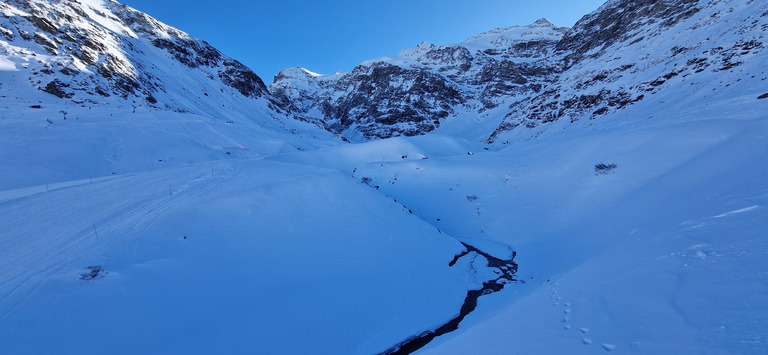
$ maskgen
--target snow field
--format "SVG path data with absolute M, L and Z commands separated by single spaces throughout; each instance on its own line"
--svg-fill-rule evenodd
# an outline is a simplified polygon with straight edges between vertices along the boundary
M 458 138 L 434 135 L 337 146 L 298 152 L 313 143 L 293 134 L 264 139 L 250 138 L 230 125 L 183 114 L 168 123 L 143 112 L 144 124 L 119 117 L 80 118 L 75 121 L 106 140 L 85 140 L 104 148 L 109 138 L 119 141 L 125 155 L 115 160 L 130 167 L 128 172 L 91 179 L 74 169 L 62 173 L 18 159 L 20 153 L 3 157 L 17 171 L 40 169 L 39 178 L 57 183 L 25 185 L 7 176 L 0 198 L 2 269 L 0 334 L 3 353 L 47 352 L 98 353 L 118 346 L 127 353 L 183 351 L 377 353 L 411 336 L 438 327 L 455 316 L 468 289 L 475 289 L 489 275 L 477 261 L 465 257 L 452 267 L 447 264 L 463 249 L 457 239 L 504 259 L 516 251 L 520 282 L 479 300 L 479 307 L 462 322 L 458 331 L 435 339 L 423 352 L 468 353 L 482 344 L 485 353 L 704 352 L 758 353 L 765 349 L 766 265 L 765 221 L 768 124 L 750 109 L 724 116 L 659 123 L 639 120 L 624 124 L 576 128 L 492 151 Z M 151 166 L 138 148 L 125 149 L 132 131 L 154 132 L 146 142 L 146 152 L 163 152 L 162 146 L 187 142 L 185 150 L 169 151 L 169 166 Z M 77 145 L 73 129 L 49 140 L 47 153 L 32 153 L 31 161 L 54 161 L 50 153 Z M 27 118 L 4 119 L 8 139 L 32 134 L 19 127 Z M 96 148 L 94 155 L 71 155 L 85 166 L 110 162 Z M 78 280 L 94 264 L 107 271 L 90 281 Z M 597 163 L 617 164 L 607 175 L 595 172 Z M 262 147 L 225 153 L 217 146 Z M 99 334 L 85 343 L 83 334 Z
M 600 353 L 614 350 L 621 353 L 762 353 L 766 347 L 767 265 L 764 259 L 768 252 L 765 237 L 768 195 L 766 140 L 768 129 L 764 119 L 746 120 L 718 119 L 642 129 L 610 131 L 537 140 L 521 148 L 511 147 L 499 153 L 518 158 L 509 162 L 520 168 L 517 173 L 507 173 L 517 190 L 498 189 L 497 195 L 478 193 L 478 201 L 485 200 L 488 219 L 478 216 L 477 225 L 489 224 L 483 235 L 514 246 L 518 252 L 519 278 L 527 282 L 515 289 L 481 299 L 479 309 L 468 317 L 464 328 L 452 337 L 439 338 L 426 353 L 466 353 L 482 343 L 487 353 Z M 616 163 L 618 167 L 609 175 L 595 175 L 590 164 L 599 161 Z M 442 230 L 459 234 L 446 225 Z M 522 201 L 516 207 L 506 201 Z
M 504 258 L 516 249 L 520 282 L 500 293 L 483 297 L 477 310 L 466 318 L 458 331 L 438 338 L 423 353 L 473 353 L 481 346 L 484 353 L 591 353 L 611 351 L 645 353 L 760 353 L 766 348 L 765 325 L 768 298 L 764 297 L 768 281 L 768 264 L 763 261 L 768 252 L 764 236 L 768 195 L 768 124 L 754 105 L 722 115 L 688 116 L 684 120 L 632 121 L 614 127 L 613 122 L 565 131 L 496 151 L 472 150 L 471 144 L 448 149 L 455 154 L 440 154 L 446 144 L 435 135 L 413 139 L 394 139 L 273 158 L 337 168 L 354 175 L 443 232 Z M 597 174 L 595 167 L 599 162 L 618 166 L 606 174 Z
M 75 353 L 96 353 L 119 348 L 121 352 L 187 352 L 212 351 L 282 353 L 320 352 L 367 353 L 381 351 L 416 333 L 438 326 L 456 315 L 468 288 L 477 287 L 460 266 L 448 267 L 450 260 L 464 248 L 456 241 L 410 215 L 373 190 L 336 171 L 274 162 L 237 160 L 233 169 L 228 161 L 150 172 L 3 201 L 4 230 L 13 232 L 3 238 L 4 270 L 12 273 L 3 278 L 2 333 L 4 353 L 48 352 L 54 349 Z M 91 265 L 101 265 L 108 274 L 89 282 L 77 279 Z M 34 341 L 43 333 L 45 341 Z
M 4 102 L 4 110 L 0 111 L 0 122 L 3 128 L 0 132 L 0 155 L 4 168 L 0 172 L 0 187 L 11 189 L 138 172 L 175 167 L 221 159 L 259 159 L 265 155 L 327 146 L 337 144 L 328 132 L 320 132 L 318 128 L 304 130 L 304 123 L 296 122 L 294 128 L 302 128 L 301 133 L 293 134 L 282 128 L 262 126 L 260 120 L 233 118 L 229 120 L 186 113 L 152 110 L 142 107 L 136 109 L 105 106 L 64 105 L 53 102 L 40 104 L 41 108 L 32 108 L 23 102 Z

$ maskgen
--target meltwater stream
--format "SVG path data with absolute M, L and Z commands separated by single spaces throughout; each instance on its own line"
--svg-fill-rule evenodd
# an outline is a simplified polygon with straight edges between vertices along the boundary
M 482 251 L 468 244 L 461 242 L 467 250 L 455 256 L 453 260 L 449 263 L 449 267 L 455 265 L 459 259 L 468 255 L 473 252 L 487 259 L 488 267 L 495 268 L 500 271 L 500 276 L 494 279 L 484 282 L 482 288 L 475 290 L 469 290 L 457 316 L 435 330 L 429 330 L 416 335 L 400 343 L 381 353 L 386 355 L 395 354 L 409 354 L 425 346 L 435 338 L 458 329 L 460 322 L 470 313 L 476 309 L 477 305 L 477 301 L 480 296 L 500 291 L 508 281 L 516 281 L 514 276 L 517 271 L 518 265 L 514 261 L 515 254 L 513 253 L 512 258 L 507 260 L 500 259 Z

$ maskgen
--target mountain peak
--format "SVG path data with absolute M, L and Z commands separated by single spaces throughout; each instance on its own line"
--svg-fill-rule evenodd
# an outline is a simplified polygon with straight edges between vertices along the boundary
M 490 30 L 468 38 L 462 42 L 462 45 L 471 45 L 475 44 L 482 47 L 492 46 L 495 47 L 507 47 L 514 43 L 542 40 L 559 40 L 569 28 L 557 27 L 543 17 L 532 24 L 523 26 L 516 25 L 507 27 Z
M 550 22 L 545 18 L 540 18 L 528 27 L 556 27 L 555 25 Z

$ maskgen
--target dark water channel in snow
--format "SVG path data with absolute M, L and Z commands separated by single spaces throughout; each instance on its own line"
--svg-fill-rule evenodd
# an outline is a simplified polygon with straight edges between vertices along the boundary
M 460 322 L 470 313 L 476 309 L 478 297 L 502 290 L 507 281 L 517 281 L 514 277 L 518 266 L 514 261 L 514 253 L 512 259 L 506 260 L 500 259 L 482 251 L 466 243 L 462 243 L 467 250 L 455 256 L 453 260 L 449 263 L 449 267 L 455 265 L 458 260 L 474 252 L 488 260 L 488 267 L 495 268 L 500 271 L 498 278 L 484 282 L 482 288 L 475 290 L 469 290 L 460 310 L 458 315 L 447 323 L 434 330 L 428 330 L 412 337 L 392 347 L 381 354 L 409 354 L 425 346 L 435 338 L 458 329 Z

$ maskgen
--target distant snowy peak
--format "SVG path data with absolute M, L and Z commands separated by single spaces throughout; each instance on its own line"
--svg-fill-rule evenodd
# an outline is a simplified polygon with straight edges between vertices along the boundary
M 559 41 L 570 28 L 564 27 L 557 27 L 544 18 L 542 18 L 530 25 L 526 26 L 514 26 L 503 28 L 494 29 L 469 38 L 462 42 L 461 44 L 468 47 L 485 49 L 490 48 L 509 48 L 515 44 L 520 43 L 526 43 L 536 41 Z
M 303 68 L 299 67 L 294 67 L 288 68 L 282 70 L 274 77 L 274 81 L 291 80 L 295 80 L 310 81 L 319 76 L 312 72 Z
M 318 80 L 332 80 L 339 77 L 345 73 L 338 71 L 333 74 L 321 74 L 302 67 L 293 67 L 289 68 L 283 69 L 274 77 L 273 82 L 291 80 L 297 80 L 303 82 L 312 82 Z
M 366 61 L 361 65 L 368 65 L 379 62 L 384 62 L 401 66 L 439 66 L 444 68 L 451 65 L 457 68 L 464 64 L 464 66 L 477 55 L 502 55 L 519 60 L 526 60 L 543 56 L 548 52 L 542 49 L 546 45 L 553 45 L 559 41 L 569 28 L 557 27 L 542 17 L 531 25 L 523 26 L 514 26 L 496 29 L 473 36 L 460 43 L 444 45 L 438 45 L 422 42 L 415 47 L 404 49 L 394 56 L 378 58 Z

